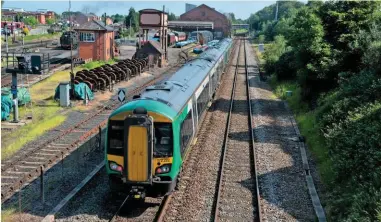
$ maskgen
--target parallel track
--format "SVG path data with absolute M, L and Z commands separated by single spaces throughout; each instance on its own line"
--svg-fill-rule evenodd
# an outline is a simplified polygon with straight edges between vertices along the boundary
M 164 217 L 166 209 L 171 198 L 171 195 L 159 198 L 146 198 L 144 203 L 140 203 L 133 200 L 129 194 L 124 200 L 118 209 L 109 221 L 110 222 L 134 221 L 162 221 Z M 146 206 L 149 205 L 149 207 Z
M 97 133 L 101 127 L 104 127 L 107 123 L 107 117 L 111 111 L 119 107 L 121 103 L 117 101 L 112 101 L 98 110 L 92 113 L 86 118 L 58 134 L 56 137 L 41 144 L 35 147 L 31 147 L 24 150 L 18 155 L 13 157 L 8 160 L 3 162 L 1 168 L 2 175 L 1 198 L 3 203 L 13 194 L 26 183 L 37 177 L 41 174 L 41 168 L 45 169 L 55 164 L 62 156 L 72 152 L 80 144 L 92 135 Z M 173 72 L 179 68 L 180 62 L 165 70 L 165 74 L 158 76 L 130 92 L 129 93 L 128 99 L 132 99 L 132 96 L 139 93 L 147 87 L 161 81 L 165 80 Z M 58 141 L 65 141 L 65 144 L 55 143 Z M 189 49 L 188 47 L 181 52 Z
M 226 125 L 218 182 L 214 207 L 214 221 L 218 221 L 245 220 L 249 218 L 253 221 L 261 221 L 258 182 L 255 164 L 256 157 L 254 147 L 254 137 L 252 127 L 252 122 L 251 101 L 249 91 L 249 85 L 246 58 L 245 38 L 240 43 L 233 83 L 230 106 Z M 242 125 L 242 120 L 247 118 L 247 125 Z M 243 50 L 240 49 L 243 44 Z

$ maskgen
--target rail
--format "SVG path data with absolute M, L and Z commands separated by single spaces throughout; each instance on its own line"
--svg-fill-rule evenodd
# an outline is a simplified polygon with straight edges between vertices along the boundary
M 216 192 L 216 197 L 213 208 L 214 212 L 214 221 L 219 221 L 220 214 L 220 210 L 221 195 L 223 186 L 224 174 L 224 170 L 226 163 L 226 152 L 229 148 L 228 142 L 229 138 L 232 115 L 235 97 L 235 92 L 237 85 L 237 80 L 241 50 L 241 45 L 243 41 L 244 59 L 246 90 L 246 97 L 248 109 L 248 125 L 250 133 L 250 137 L 251 159 L 252 160 L 251 167 L 251 173 L 254 177 L 255 183 L 255 198 L 253 198 L 253 203 L 256 208 L 254 217 L 255 221 L 261 221 L 261 216 L 260 201 L 258 182 L 255 162 L 256 158 L 254 146 L 254 133 L 252 129 L 252 119 L 251 100 L 249 90 L 248 73 L 247 68 L 246 53 L 245 38 L 239 39 L 240 43 L 239 42 L 238 54 L 236 62 L 233 84 L 229 109 L 228 116 L 225 129 L 223 145 L 222 146 L 222 155 L 220 163 L 219 174 L 217 179 L 218 185 Z

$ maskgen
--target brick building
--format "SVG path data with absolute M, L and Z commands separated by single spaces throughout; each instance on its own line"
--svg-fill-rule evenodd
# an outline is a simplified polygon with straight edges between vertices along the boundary
M 96 60 L 108 60 L 114 57 L 113 48 L 114 50 L 114 29 L 106 25 L 102 22 L 97 20 L 91 20 L 74 29 L 78 32 L 79 40 L 79 50 L 78 48 L 79 57 L 85 60 L 89 59 Z
M 17 10 L 19 11 L 13 10 L 2 10 L 2 17 L 5 19 L 15 21 L 17 15 L 20 15 L 24 17 L 28 17 L 32 16 L 35 17 L 40 24 L 46 24 L 46 19 L 53 19 L 54 17 L 54 12 L 52 11 L 45 11 L 47 12 L 42 11 L 38 11 L 34 12 L 30 11 L 23 11 Z
M 212 8 L 204 4 L 201 5 L 188 11 L 181 15 L 179 20 L 184 21 L 203 21 L 214 22 L 214 34 L 217 35 L 221 32 L 224 37 L 230 36 L 231 28 L 231 24 L 229 20 L 228 20 L 226 16 Z
M 112 25 L 113 23 L 113 22 L 112 18 L 108 17 L 106 19 L 106 25 Z
M 100 21 L 101 19 L 100 17 L 92 13 L 87 14 L 85 13 L 80 13 L 82 12 L 78 13 L 74 16 L 73 17 L 73 22 L 74 22 L 80 25 L 84 24 L 90 21 L 95 20 Z

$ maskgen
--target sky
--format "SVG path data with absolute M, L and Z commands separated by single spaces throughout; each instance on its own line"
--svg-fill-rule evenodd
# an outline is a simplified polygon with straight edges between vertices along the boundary
M 237 19 L 247 19 L 251 14 L 256 12 L 267 6 L 275 3 L 275 1 L 233 1 L 202 1 L 204 2 L 196 1 L 119 1 L 77 1 L 71 0 L 71 11 L 84 11 L 85 8 L 89 9 L 89 12 L 93 12 L 99 15 L 105 13 L 109 15 L 115 14 L 117 13 L 127 15 L 130 7 L 134 8 L 138 11 L 146 8 L 150 8 L 162 10 L 164 4 L 166 9 L 178 16 L 185 12 L 185 3 L 188 3 L 196 5 L 205 4 L 221 12 L 225 13 L 230 12 L 234 13 Z M 3 7 L 13 7 L 22 8 L 27 11 L 34 11 L 38 9 L 46 9 L 61 13 L 68 10 L 69 6 L 69 1 L 35 1 L 31 0 L 25 1 L 5 0 Z

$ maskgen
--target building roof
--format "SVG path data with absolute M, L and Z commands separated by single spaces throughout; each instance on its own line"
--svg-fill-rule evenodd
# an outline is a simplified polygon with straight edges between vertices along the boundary
M 163 11 L 155 9 L 143 9 L 139 11 L 139 13 L 146 12 L 153 12 L 158 13 L 162 13 L 164 12 Z M 165 12 L 163 13 L 168 14 L 169 13 Z
M 211 10 L 216 12 L 216 13 L 221 15 L 222 16 L 226 18 L 227 17 L 223 14 L 219 12 L 213 8 L 210 7 L 204 4 L 202 4 L 186 12 L 181 15 L 180 16 L 180 17 L 185 15 L 191 12 L 200 8 L 205 7 Z
M 147 42 L 155 48 L 153 49 L 155 49 L 161 54 L 163 54 L 163 51 L 159 42 L 150 40 Z
M 96 30 L 109 31 L 113 31 L 115 30 L 111 27 L 106 25 L 102 22 L 97 20 L 92 20 L 90 21 L 85 23 L 81 25 L 80 26 L 75 28 L 75 30 Z

